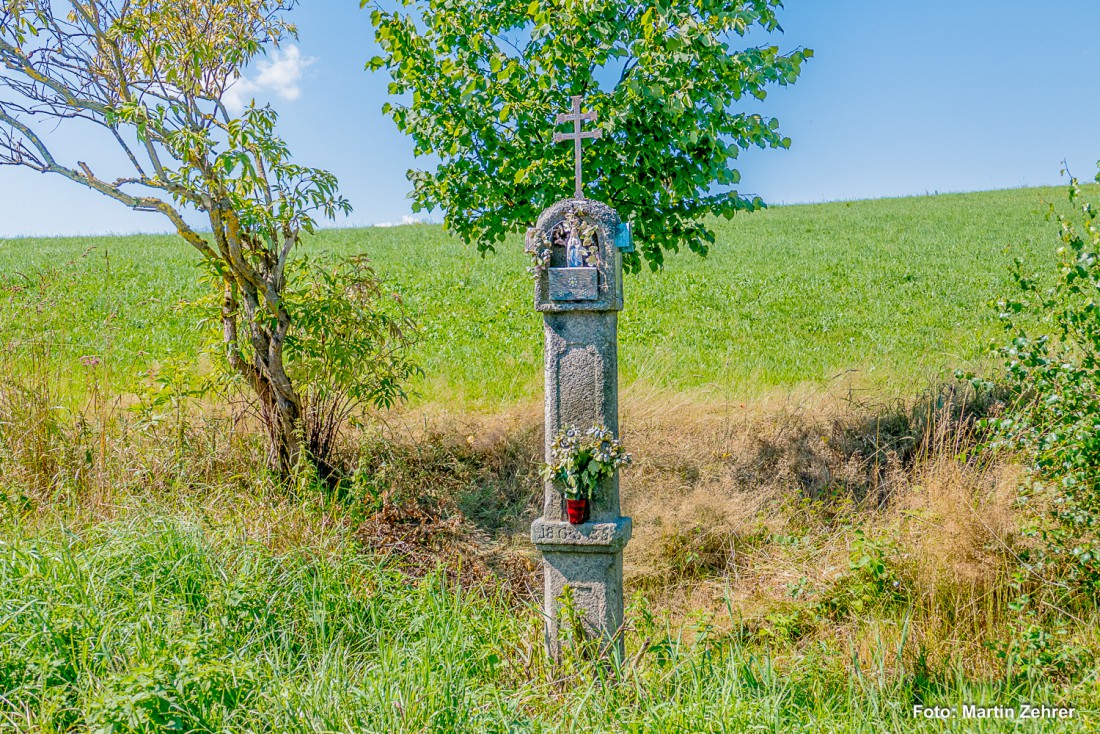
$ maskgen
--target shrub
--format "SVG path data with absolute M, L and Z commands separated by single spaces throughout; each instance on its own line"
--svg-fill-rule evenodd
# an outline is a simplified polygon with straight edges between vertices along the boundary
M 1022 451 L 1030 470 L 1029 480 L 1021 491 L 1021 502 L 1031 508 L 1026 534 L 1040 541 L 1024 558 L 1026 570 L 1050 589 L 1094 595 L 1100 591 L 1100 343 L 1100 312 L 1096 303 L 1100 285 L 1100 231 L 1096 226 L 1097 206 L 1086 200 L 1075 177 L 1069 188 L 1070 212 L 1064 213 L 1049 205 L 1046 217 L 1060 226 L 1053 279 L 1027 273 L 1017 258 L 1012 271 L 1016 294 L 999 302 L 1000 317 L 1011 340 L 998 350 L 1005 360 L 1005 378 L 1019 397 L 1004 416 L 989 423 L 997 429 L 998 443 Z
M 419 334 L 399 295 L 385 287 L 363 254 L 345 258 L 297 259 L 288 266 L 290 277 L 283 303 L 295 326 L 286 336 L 287 371 L 299 391 L 302 406 L 300 430 L 308 459 L 316 466 L 322 478 L 332 481 L 341 473 L 336 456 L 339 432 L 362 416 L 364 410 L 388 408 L 407 397 L 407 381 L 420 372 L 410 353 Z M 220 298 L 212 295 L 196 305 L 205 310 L 212 325 L 210 344 L 224 375 L 233 382 L 241 379 L 221 348 Z M 254 406 L 267 430 L 278 431 L 274 416 L 267 415 L 269 404 L 255 399 Z M 274 446 L 278 437 L 273 434 L 269 438 Z

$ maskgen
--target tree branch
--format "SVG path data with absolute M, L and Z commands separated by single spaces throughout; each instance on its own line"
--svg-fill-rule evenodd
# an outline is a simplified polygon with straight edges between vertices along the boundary
M 43 173 L 55 173 L 99 192 L 122 203 L 135 211 L 148 211 L 161 213 L 171 221 L 181 236 L 208 259 L 216 260 L 217 256 L 209 246 L 186 222 L 180 213 L 167 203 L 155 197 L 139 197 L 130 195 L 97 178 L 83 162 L 79 163 L 83 173 L 58 164 L 47 147 L 39 137 L 24 124 L 0 108 L 0 121 L 21 133 L 28 142 L 34 147 L 41 159 L 41 166 L 28 166 Z

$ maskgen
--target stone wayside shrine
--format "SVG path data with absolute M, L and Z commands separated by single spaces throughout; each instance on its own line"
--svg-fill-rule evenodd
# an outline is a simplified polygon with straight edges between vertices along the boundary
M 573 123 L 573 134 L 555 133 L 555 142 L 575 141 L 576 196 L 551 205 L 527 232 L 526 245 L 535 260 L 535 308 L 544 318 L 545 410 L 545 450 L 547 463 L 552 461 L 551 443 L 563 428 L 576 428 L 580 433 L 601 424 L 619 437 L 618 409 L 617 314 L 623 307 L 621 252 L 633 250 L 630 228 L 609 205 L 583 198 L 581 175 L 581 139 L 599 137 L 599 131 L 581 131 L 582 120 L 595 120 L 595 113 L 581 113 L 581 97 L 573 97 L 572 113 L 558 116 L 557 123 Z M 588 636 L 607 640 L 601 648 L 607 655 L 614 649 L 622 651 L 621 627 L 623 620 L 622 554 L 632 530 L 631 520 L 620 515 L 618 472 L 603 479 L 591 502 L 589 519 L 576 525 L 569 522 L 562 486 L 556 480 L 546 480 L 543 515 L 532 524 L 531 535 L 544 560 L 544 609 L 548 649 L 556 659 L 560 654 L 560 600 L 568 585 L 574 607 L 583 620 Z

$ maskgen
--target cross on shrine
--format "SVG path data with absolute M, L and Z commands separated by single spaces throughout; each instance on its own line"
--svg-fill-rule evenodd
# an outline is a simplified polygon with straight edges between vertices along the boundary
M 572 96 L 572 113 L 559 114 L 556 119 L 556 125 L 570 122 L 574 123 L 574 133 L 568 133 L 554 132 L 554 144 L 570 140 L 574 140 L 575 162 L 575 181 L 576 185 L 575 198 L 583 198 L 582 189 L 582 140 L 586 138 L 593 139 L 602 137 L 602 131 L 598 129 L 594 131 L 582 131 L 581 127 L 584 120 L 595 121 L 597 117 L 594 111 L 581 113 L 582 96 Z

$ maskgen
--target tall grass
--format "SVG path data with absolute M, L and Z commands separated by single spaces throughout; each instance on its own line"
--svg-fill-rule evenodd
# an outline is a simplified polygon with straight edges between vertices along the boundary
M 607 668 L 575 658 L 566 669 L 552 667 L 541 652 L 538 614 L 486 589 L 462 589 L 440 573 L 414 581 L 345 545 L 327 556 L 300 551 L 280 553 L 187 520 L 155 517 L 75 532 L 18 533 L 0 546 L 0 719 L 15 731 L 270 731 L 462 732 L 678 731 L 865 732 L 941 730 L 938 724 L 912 719 L 911 704 L 1046 702 L 1095 707 L 1096 690 L 1063 688 L 1043 680 L 973 682 L 962 668 L 925 679 L 895 673 L 902 652 L 891 642 L 871 640 L 874 664 L 848 674 L 844 651 L 813 650 L 787 660 L 695 625 L 688 643 L 680 631 L 633 609 L 638 625 L 627 634 L 628 659 Z M 1028 731 L 1080 731 L 1081 717 L 1072 722 L 1033 722 Z M 977 731 L 1019 731 L 1016 721 L 984 722 Z
M 274 483 L 230 418 L 171 412 L 160 421 L 135 421 L 110 405 L 76 414 L 59 409 L 31 435 L 0 415 L 0 718 L 15 731 L 719 731 L 920 731 L 937 725 L 911 717 L 912 705 L 1064 703 L 1081 709 L 1075 722 L 1038 722 L 1037 731 L 1072 731 L 1095 714 L 1097 689 L 1091 661 L 1067 679 L 1024 674 L 982 646 L 1005 632 L 1005 562 L 989 544 L 1001 538 L 1004 509 L 984 498 L 994 480 L 963 456 L 955 406 L 934 401 L 870 435 L 865 416 L 832 427 L 832 449 L 819 446 L 822 416 L 756 417 L 707 440 L 707 415 L 697 426 L 666 410 L 661 415 L 684 436 L 666 431 L 624 486 L 640 531 L 630 550 L 627 658 L 605 669 L 577 653 L 555 667 L 543 655 L 540 615 L 529 597 L 488 575 L 464 573 L 466 538 L 451 525 L 434 551 L 438 569 L 403 551 L 416 535 L 375 535 L 386 514 L 363 512 L 371 502 L 416 501 L 428 488 L 456 505 L 524 502 L 522 465 L 539 436 L 520 421 L 519 433 L 480 431 L 464 423 L 458 436 L 430 429 L 410 446 L 393 436 L 363 442 L 363 482 L 341 498 L 310 482 L 288 487 Z M 729 516 L 696 511 L 658 527 L 635 482 L 665 485 L 670 472 L 696 481 L 727 461 L 713 449 L 752 437 L 775 459 L 759 472 L 822 462 L 839 470 L 858 456 L 865 473 L 849 468 L 847 494 L 802 485 L 762 487 L 772 498 L 743 529 Z M 21 416 L 51 401 L 3 387 L 7 409 Z M 873 462 L 879 451 L 897 451 L 912 434 L 919 447 L 881 473 Z M 1073 630 L 1085 650 L 1100 650 L 1095 614 Z M 40 442 L 52 463 L 22 467 L 17 457 L 33 457 Z M 490 518 L 474 519 L 484 532 L 509 533 Z M 649 562 L 663 578 L 656 586 L 637 566 Z M 689 533 L 685 546 L 660 546 L 678 532 Z M 1015 730 L 1003 721 L 982 724 L 981 732 Z M 966 522 L 974 510 L 985 512 L 984 522 Z M 885 506 L 876 481 L 890 488 Z M 756 460 L 746 450 L 742 472 Z

